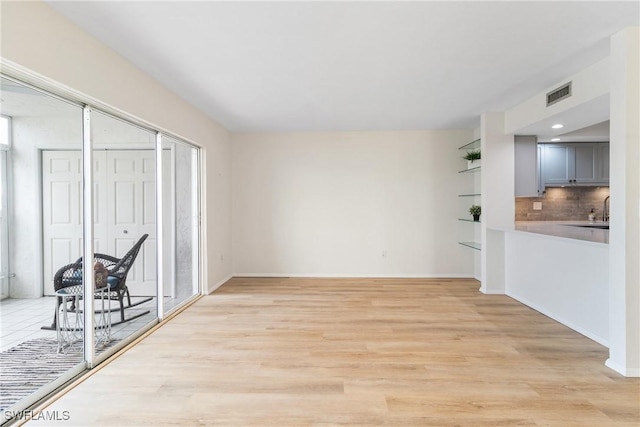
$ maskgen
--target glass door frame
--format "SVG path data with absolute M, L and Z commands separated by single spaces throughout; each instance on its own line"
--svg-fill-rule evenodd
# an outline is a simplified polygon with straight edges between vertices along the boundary
M 164 256 L 165 252 L 164 219 L 164 198 L 163 191 L 164 191 L 163 159 L 162 132 L 156 132 L 155 138 L 156 166 L 156 184 L 155 188 L 156 192 L 155 200 L 156 206 L 156 236 L 157 248 L 156 252 L 157 286 L 156 290 L 157 300 L 157 305 L 156 309 L 158 320 L 162 321 L 164 317 Z
M 192 231 L 192 235 L 195 242 L 193 246 L 198 253 L 192 256 L 192 268 L 194 273 L 192 277 L 193 296 L 205 295 L 202 275 L 203 271 L 202 248 L 202 228 L 201 224 L 202 216 L 202 196 L 201 173 L 202 169 L 201 162 L 201 148 L 190 145 L 194 150 L 192 153 L 192 163 L 195 169 L 192 174 L 192 189 L 194 196 L 192 203 L 193 212 L 195 212 L 195 222 Z
M 9 233 L 10 213 L 8 209 L 11 198 L 10 190 L 12 186 L 10 181 L 11 177 L 11 142 L 12 126 L 11 117 L 1 115 L 1 119 L 6 121 L 6 134 L 7 144 L 0 144 L 0 184 L 0 264 L 0 299 L 10 298 L 10 289 L 11 267 L 9 263 L 10 236 Z

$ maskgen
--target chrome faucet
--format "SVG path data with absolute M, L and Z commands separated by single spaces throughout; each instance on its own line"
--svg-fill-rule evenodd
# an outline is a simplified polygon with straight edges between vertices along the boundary
M 603 216 L 603 222 L 607 222 L 609 221 L 608 202 L 609 202 L 610 196 L 608 196 L 604 199 Z

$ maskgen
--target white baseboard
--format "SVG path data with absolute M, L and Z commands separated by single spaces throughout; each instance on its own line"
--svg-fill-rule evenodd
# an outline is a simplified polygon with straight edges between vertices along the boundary
M 483 289 L 483 287 L 480 287 L 479 290 L 482 293 L 488 295 L 505 295 L 505 292 L 500 290 L 491 290 Z
M 233 275 L 229 275 L 223 279 L 215 284 L 211 286 L 208 287 L 207 294 L 210 294 L 225 283 L 233 277 Z
M 232 277 L 265 277 L 274 278 L 281 277 L 304 278 L 344 278 L 383 279 L 387 278 L 392 279 L 446 279 L 469 278 L 474 278 L 472 274 L 403 274 L 343 274 L 307 273 L 303 274 L 297 273 L 292 274 L 284 273 L 234 273 Z
M 605 363 L 605 367 L 606 366 L 615 371 L 626 377 L 640 377 L 640 368 L 627 368 L 615 362 L 608 358 Z
M 522 298 L 507 291 L 505 294 L 510 297 L 560 323 L 568 327 L 594 341 L 608 348 L 609 348 L 608 340 L 566 320 L 562 317 L 543 308 Z
M 207 294 L 210 294 L 229 280 L 235 277 L 247 277 L 258 278 L 262 277 L 273 278 L 338 278 L 371 279 L 465 279 L 469 278 L 474 279 L 473 274 L 453 274 L 435 275 L 431 274 L 415 275 L 367 275 L 337 274 L 297 274 L 275 273 L 235 273 L 226 277 L 220 281 L 213 285 L 208 287 Z

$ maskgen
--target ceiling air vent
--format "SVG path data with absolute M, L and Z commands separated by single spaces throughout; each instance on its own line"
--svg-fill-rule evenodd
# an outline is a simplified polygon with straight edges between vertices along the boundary
M 546 94 L 547 103 L 547 107 L 562 100 L 571 96 L 571 88 L 572 82 L 568 82 L 562 86 Z

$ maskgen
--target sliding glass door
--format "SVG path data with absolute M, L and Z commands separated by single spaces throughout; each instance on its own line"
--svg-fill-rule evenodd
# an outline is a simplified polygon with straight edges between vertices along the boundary
M 164 313 L 168 313 L 184 302 L 199 293 L 199 245 L 199 220 L 198 149 L 177 139 L 162 135 L 163 175 L 167 178 L 164 183 L 162 197 L 164 208 L 164 248 L 163 257 L 164 273 L 163 277 Z
M 0 408 L 3 412 L 23 410 L 79 373 L 98 364 L 154 325 L 162 318 L 200 293 L 200 250 L 199 151 L 197 147 L 138 123 L 87 106 L 74 103 L 9 78 L 1 77 L 2 111 L 0 118 L 0 274 L 1 295 L 0 312 L 1 363 Z
M 90 130 L 93 149 L 93 212 L 94 266 L 96 271 L 102 268 L 109 271 L 105 280 L 96 273 L 96 284 L 97 289 L 105 288 L 94 300 L 96 311 L 108 310 L 109 314 L 97 317 L 97 321 L 105 320 L 111 328 L 109 344 L 125 339 L 157 319 L 157 290 L 156 179 L 155 133 L 93 109 L 90 116 Z M 104 348 L 98 338 L 96 345 L 98 352 Z M 119 271 L 112 273 L 115 266 Z
M 3 293 L 8 297 L 0 301 L 2 357 L 2 383 L 0 387 L 0 407 L 4 410 L 23 407 L 85 369 L 83 325 L 81 305 L 84 297 L 82 268 L 71 269 L 66 281 L 69 286 L 66 293 L 62 293 L 63 277 L 57 273 L 66 266 L 76 264 L 82 254 L 83 204 L 82 183 L 83 107 L 3 77 L 0 82 L 4 133 L 0 164 L 2 203 L 2 220 L 0 253 L 2 261 Z M 75 156 L 41 156 L 45 150 L 52 153 L 73 152 Z

